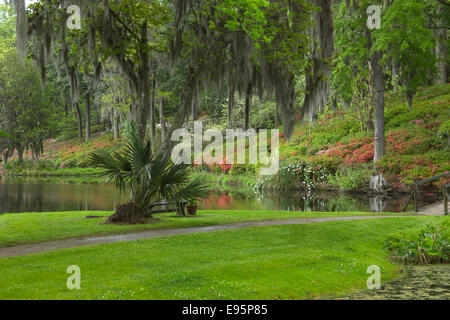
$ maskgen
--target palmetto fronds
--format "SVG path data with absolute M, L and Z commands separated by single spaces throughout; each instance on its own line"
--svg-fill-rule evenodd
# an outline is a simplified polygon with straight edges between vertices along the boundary
M 161 154 L 154 156 L 152 153 L 150 141 L 143 142 L 135 133 L 130 136 L 124 156 L 118 153 L 109 154 L 104 151 L 97 152 L 90 155 L 90 158 L 93 164 L 102 169 L 100 175 L 107 178 L 108 183 L 123 191 L 130 191 L 131 202 L 133 202 L 144 210 L 153 204 L 159 202 L 164 199 L 173 202 L 179 202 L 183 200 L 197 200 L 207 195 L 207 186 L 199 179 L 191 180 L 189 176 L 189 166 L 185 164 L 173 164 L 168 156 Z

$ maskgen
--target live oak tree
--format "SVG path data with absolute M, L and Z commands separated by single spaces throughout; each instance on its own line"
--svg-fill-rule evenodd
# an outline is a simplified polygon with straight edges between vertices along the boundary
M 15 14 L 13 8 L 10 3 L 0 5 L 0 133 L 0 151 L 3 155 L 3 160 L 5 164 L 16 149 L 21 160 L 22 159 L 25 148 L 33 148 L 33 155 L 38 156 L 42 140 L 46 135 L 45 131 L 49 118 L 45 111 L 45 106 L 43 100 L 47 97 L 40 91 L 39 80 L 36 82 L 36 71 L 32 63 L 19 60 L 15 45 Z M 24 88 L 31 90 L 24 95 Z M 37 88 L 37 92 L 33 91 Z
M 102 117 L 108 120 L 112 127 L 114 136 L 114 139 L 118 139 L 120 135 L 120 119 L 128 114 L 133 97 L 132 91 L 124 77 L 122 77 L 117 65 L 110 63 L 106 63 L 104 69 L 104 73 L 102 85 L 100 90 L 102 94 L 100 98 Z
M 190 1 L 180 0 L 175 2 L 175 34 L 171 50 L 175 56 L 180 56 L 189 61 L 189 71 L 186 78 L 186 85 L 180 101 L 181 106 L 172 124 L 172 129 L 180 127 L 189 112 L 190 107 L 199 87 L 211 87 L 226 84 L 228 88 L 228 117 L 230 121 L 233 110 L 234 98 L 236 91 L 244 100 L 244 130 L 249 128 L 253 96 L 258 94 L 260 98 L 274 99 L 280 112 L 285 136 L 289 138 L 293 132 L 297 107 L 297 95 L 296 80 L 298 76 L 305 72 L 307 67 L 310 36 L 307 31 L 312 10 L 312 5 L 306 1 L 267 1 L 263 0 L 241 1 Z
M 380 62 L 386 66 L 390 61 L 398 67 L 397 76 L 405 94 L 408 105 L 411 111 L 413 105 L 413 99 L 419 86 L 425 85 L 431 81 L 435 75 L 436 65 L 436 56 L 432 53 L 435 46 L 435 40 L 433 36 L 433 31 L 427 27 L 427 18 L 425 14 L 427 7 L 427 1 L 421 0 L 396 0 L 386 7 L 382 16 L 382 25 L 380 30 L 374 31 L 375 37 L 374 47 L 384 54 Z
M 332 59 L 334 55 L 335 48 L 334 43 L 334 25 L 332 7 L 332 0 L 308 0 L 314 5 L 315 11 L 312 16 L 313 22 L 311 29 L 312 38 L 309 67 L 306 71 L 306 82 L 305 95 L 302 113 L 311 119 L 315 118 L 319 111 L 325 110 L 330 98 L 331 91 Z
M 151 142 L 155 143 L 157 105 L 162 106 L 165 99 L 167 107 L 159 109 L 160 121 L 168 111 L 175 115 L 164 137 L 160 152 L 170 153 L 170 133 L 186 124 L 189 114 L 195 120 L 201 99 L 208 92 L 226 93 L 228 126 L 232 126 L 233 113 L 237 94 L 243 102 L 243 129 L 249 129 L 255 95 L 261 100 L 276 101 L 276 120 L 280 116 L 286 138 L 293 134 L 297 112 L 307 118 L 313 119 L 330 104 L 336 105 L 337 98 L 356 113 L 363 130 L 374 131 L 375 149 L 375 163 L 385 154 L 384 123 L 384 92 L 390 73 L 398 78 L 410 105 L 417 87 L 430 82 L 437 62 L 432 53 L 436 43 L 433 39 L 433 25 L 443 31 L 448 10 L 444 2 L 429 0 L 370 0 L 222 0 L 184 0 L 160 1 L 106 0 L 98 1 L 76 0 L 41 0 L 34 4 L 26 17 L 22 0 L 16 0 L 18 47 L 25 51 L 25 43 L 31 44 L 32 55 L 39 64 L 43 81 L 50 60 L 58 56 L 65 67 L 71 87 L 71 99 L 77 114 L 80 134 L 82 126 L 78 98 L 83 81 L 92 85 L 112 80 L 110 69 L 116 78 L 100 99 L 106 106 L 124 105 L 131 122 L 135 122 L 140 138 L 145 137 L 149 123 Z M 81 30 L 70 30 L 65 25 L 68 15 L 65 9 L 69 3 L 79 5 L 82 13 Z M 369 30 L 367 26 L 367 9 L 369 5 L 382 5 L 382 22 L 380 30 Z M 86 109 L 89 113 L 91 91 L 86 91 Z M 436 55 L 443 57 L 445 46 L 437 45 Z M 110 113 L 114 128 L 118 127 L 113 106 Z M 164 68 L 171 69 L 169 78 L 161 75 Z M 442 78 L 442 59 L 438 59 Z M 169 52 L 173 63 L 168 68 Z M 121 89 L 115 93 L 111 91 L 114 86 Z M 23 27 L 28 26 L 28 37 Z
M 72 101 L 78 114 L 78 92 L 80 83 L 79 74 L 82 70 L 87 75 L 99 79 L 101 74 L 101 65 L 108 59 L 113 59 L 121 69 L 131 86 L 136 97 L 131 106 L 130 114 L 137 127 L 140 136 L 144 138 L 151 107 L 151 83 L 149 78 L 151 69 L 151 51 L 163 50 L 165 38 L 161 40 L 158 27 L 166 23 L 168 19 L 167 5 L 162 2 L 154 1 L 108 0 L 95 2 L 86 0 L 62 1 L 41 0 L 32 5 L 32 11 L 28 18 L 28 29 L 38 43 L 38 47 L 35 51 L 42 70 L 43 80 L 45 80 L 45 70 L 52 44 L 59 43 L 61 60 L 65 64 L 72 91 Z M 68 4 L 75 4 L 81 8 L 82 18 L 80 30 L 71 30 L 66 27 L 68 15 L 66 11 Z M 18 36 L 20 44 L 26 36 L 18 29 Z M 22 16 L 22 11 L 17 6 L 18 16 Z M 81 134 L 81 125 L 78 126 Z
M 95 73 L 106 59 L 111 59 L 118 65 L 129 82 L 136 99 L 131 105 L 130 119 L 137 124 L 139 135 L 144 137 L 149 118 L 152 139 L 154 135 L 155 119 L 155 94 L 156 90 L 154 53 L 164 52 L 169 33 L 165 33 L 170 24 L 169 9 L 173 3 L 174 17 L 174 35 L 171 49 L 173 56 L 187 61 L 184 89 L 180 97 L 179 107 L 170 130 L 177 129 L 183 125 L 190 111 L 195 115 L 195 103 L 202 88 L 227 84 L 229 93 L 229 114 L 231 114 L 236 91 L 245 99 L 244 116 L 244 130 L 249 128 L 253 96 L 257 94 L 262 98 L 275 99 L 281 118 L 285 135 L 288 139 L 293 134 L 299 95 L 297 86 L 299 76 L 308 72 L 307 95 L 304 111 L 310 113 L 323 107 L 329 94 L 329 59 L 332 54 L 333 32 L 332 28 L 331 1 L 281 0 L 268 1 L 264 0 L 192 1 L 179 0 L 171 2 L 135 1 L 130 0 L 89 2 L 78 0 L 73 3 L 79 5 L 88 18 L 83 18 L 81 31 L 67 31 L 63 23 L 67 17 L 64 11 L 68 1 L 41 0 L 35 5 L 33 14 L 28 17 L 32 32 L 41 42 L 35 52 L 44 74 L 51 42 L 60 41 L 62 55 L 72 87 L 72 95 L 76 111 L 79 82 L 78 73 L 84 52 L 80 47 L 84 43 L 75 43 L 87 38 L 89 64 Z M 313 6 L 321 8 L 315 16 L 320 22 L 310 29 Z M 71 33 L 76 34 L 75 42 L 70 46 L 68 40 Z M 310 37 L 318 38 L 314 46 L 310 47 Z M 162 152 L 168 152 L 169 146 L 163 144 Z M 20 40 L 24 37 L 17 28 Z M 81 121 L 79 116 L 79 129 L 81 133 Z
M 361 130 L 366 131 L 373 131 L 374 124 L 373 121 L 373 82 L 370 75 L 370 71 L 368 67 L 369 53 L 367 46 L 367 39 L 363 31 L 367 16 L 364 15 L 357 17 L 355 12 L 344 1 L 334 7 L 335 17 L 336 39 L 335 37 L 336 54 L 333 65 L 332 87 L 335 94 L 338 98 L 341 105 L 357 118 L 361 125 Z
M 4 158 L 5 162 L 14 149 L 16 150 L 20 161 L 23 159 L 24 151 L 28 149 L 32 152 L 33 159 L 37 160 L 43 151 L 43 143 L 44 139 L 50 138 L 53 131 L 52 129 L 56 122 L 53 116 L 54 107 L 50 97 L 50 87 L 43 91 L 41 87 L 39 75 L 34 63 L 28 60 L 21 62 L 16 51 L 12 50 L 6 56 L 1 59 L 2 64 L 0 68 L 0 126 L 1 130 L 7 132 L 8 136 L 3 138 L 2 144 L 6 144 L 8 147 Z
M 58 1 L 42 1 L 30 5 L 27 18 L 28 22 L 27 32 L 31 50 L 30 54 L 39 65 L 43 86 L 47 81 L 47 75 L 49 64 L 53 64 L 57 69 L 61 69 L 60 73 L 66 74 L 70 89 L 70 104 L 75 113 L 77 119 L 78 135 L 79 140 L 83 138 L 83 130 L 82 115 L 80 105 L 80 91 L 83 89 L 86 99 L 86 139 L 90 138 L 90 114 L 92 78 L 99 76 L 99 64 L 96 59 L 95 44 L 87 28 L 79 30 L 77 29 L 70 29 L 66 27 L 68 15 L 64 6 L 61 7 L 62 2 Z M 94 47 L 93 51 L 88 51 L 88 47 Z

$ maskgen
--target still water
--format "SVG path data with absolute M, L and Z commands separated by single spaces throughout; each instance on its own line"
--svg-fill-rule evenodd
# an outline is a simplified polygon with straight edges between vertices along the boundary
M 10 181 L 0 180 L 0 214 L 7 213 L 36 212 L 81 211 L 87 210 L 98 211 L 112 211 L 116 205 L 124 203 L 129 199 L 127 194 L 121 193 L 112 187 L 99 183 L 71 183 L 63 181 L 53 182 L 45 182 L 29 180 L 23 181 Z M 216 192 L 212 191 L 209 197 L 200 203 L 200 209 L 211 209 L 226 210 L 230 209 L 253 210 L 307 211 L 375 211 L 398 212 L 402 210 L 407 199 L 407 195 L 392 196 L 388 198 L 372 198 L 358 194 L 345 195 L 338 193 L 315 193 L 310 195 L 294 192 L 267 193 L 263 196 L 249 195 L 244 195 L 237 192 Z M 430 194 L 424 199 L 424 203 L 433 203 L 436 199 L 436 195 Z

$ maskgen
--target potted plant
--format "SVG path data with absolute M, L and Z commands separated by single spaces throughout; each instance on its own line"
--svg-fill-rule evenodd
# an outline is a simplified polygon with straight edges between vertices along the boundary
M 189 202 L 186 204 L 186 208 L 188 215 L 192 215 L 191 216 L 196 214 L 198 207 L 197 202 L 194 200 L 192 199 L 187 201 Z

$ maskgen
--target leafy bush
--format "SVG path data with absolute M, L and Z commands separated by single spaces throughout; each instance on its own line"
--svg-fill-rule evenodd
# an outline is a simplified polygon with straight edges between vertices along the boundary
M 275 128 L 275 114 L 276 106 L 274 102 L 266 101 L 265 102 L 261 102 L 256 106 L 252 112 L 250 118 L 250 123 L 252 128 L 259 129 L 271 129 Z
M 57 167 L 55 163 L 51 161 L 47 160 L 42 160 L 34 161 L 27 159 L 23 159 L 22 161 L 16 160 L 11 161 L 7 164 L 6 169 L 11 171 L 18 172 L 29 170 L 52 170 L 56 168 Z
M 234 175 L 232 176 L 251 175 L 256 175 L 256 166 L 254 165 L 234 164 L 236 165 L 232 165 L 230 171 L 229 169 L 229 174 Z
M 450 142 L 450 120 L 448 120 L 442 124 L 439 128 L 438 133 L 438 137 L 446 141 L 448 148 L 450 145 L 449 140 Z
M 350 168 L 346 167 L 341 170 L 339 170 L 333 175 L 328 175 L 328 182 L 332 185 L 338 186 L 341 190 L 346 191 L 352 191 L 360 189 L 368 186 L 371 174 L 373 170 L 366 168 Z
M 394 261 L 401 262 L 408 264 L 413 264 L 420 265 L 436 263 L 448 263 L 450 256 L 450 240 L 448 230 L 448 222 L 443 227 L 430 225 L 420 232 L 416 239 L 411 240 L 404 237 L 402 239 L 396 238 L 392 238 L 385 240 L 385 244 L 383 248 L 391 253 L 392 258 Z
M 429 100 L 427 101 L 416 103 L 411 112 L 405 104 L 398 104 L 394 106 L 386 108 L 385 117 L 386 129 L 411 127 L 415 124 L 411 121 L 422 120 L 423 125 L 429 124 L 437 119 L 444 119 L 448 118 L 447 112 L 448 110 L 448 96 L 444 96 L 435 99 L 434 101 Z
M 360 123 L 356 120 L 352 118 L 347 117 L 343 119 L 339 117 L 327 117 L 314 127 L 314 134 L 312 144 L 319 147 L 325 145 L 329 144 L 333 144 L 340 141 L 344 138 L 349 135 L 353 135 L 361 131 Z

